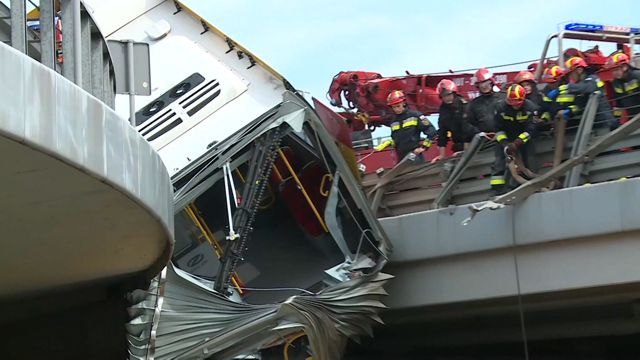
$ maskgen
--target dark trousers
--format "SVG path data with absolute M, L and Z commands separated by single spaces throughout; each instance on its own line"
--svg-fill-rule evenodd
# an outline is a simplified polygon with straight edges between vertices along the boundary
M 506 158 L 503 146 L 499 144 L 496 144 L 494 152 L 495 158 L 492 168 L 490 184 L 491 184 L 491 192 L 492 196 L 501 195 L 520 185 L 512 177 L 506 166 Z M 536 170 L 534 155 L 535 153 L 535 148 L 533 140 L 529 140 L 523 147 L 519 149 L 519 153 L 526 167 L 535 172 Z

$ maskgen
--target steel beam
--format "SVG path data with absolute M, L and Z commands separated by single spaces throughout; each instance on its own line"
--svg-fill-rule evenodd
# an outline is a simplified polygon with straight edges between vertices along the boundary
M 55 42 L 55 17 L 54 0 L 40 0 L 40 33 L 41 55 L 41 63 L 50 68 L 55 70 L 56 59 Z
M 11 26 L 11 45 L 17 50 L 21 52 L 26 54 L 27 45 L 26 36 L 26 15 L 25 0 L 10 0 Z
M 105 74 L 103 61 L 104 55 L 103 41 L 101 36 L 95 34 L 91 36 L 91 59 L 90 63 L 91 83 L 91 93 L 100 100 L 106 103 L 106 93 L 104 83 L 105 79 L 104 76 Z

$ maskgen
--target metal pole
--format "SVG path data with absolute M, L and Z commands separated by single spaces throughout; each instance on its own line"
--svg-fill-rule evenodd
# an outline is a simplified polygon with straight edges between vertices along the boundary
M 55 35 L 56 30 L 55 23 L 55 6 L 53 0 L 40 0 L 40 16 L 41 38 L 41 63 L 50 68 L 55 70 L 56 66 Z
M 136 127 L 135 114 L 135 88 L 134 65 L 134 43 L 132 39 L 127 42 L 127 66 L 128 84 L 130 115 L 130 122 L 131 126 Z
M 11 10 L 10 8 L 11 42 L 11 46 L 23 53 L 27 54 L 26 27 L 26 17 L 25 0 L 11 0 L 10 2 Z
M 559 33 L 557 38 L 558 40 L 558 64 L 561 68 L 566 69 L 565 64 L 564 54 L 563 47 L 563 40 L 565 33 L 564 31 Z
M 448 178 L 446 183 L 433 204 L 433 208 L 439 208 L 448 205 L 453 187 L 457 184 L 463 173 L 471 162 L 471 160 L 479 151 L 484 142 L 484 137 L 482 137 L 477 133 L 473 138 L 471 143 L 462 156 L 454 169 Z
M 636 42 L 636 40 L 639 36 L 639 34 L 637 34 L 631 33 L 630 36 L 629 41 L 630 53 L 630 57 L 632 61 L 632 64 L 635 64 L 633 63 L 634 57 L 634 50 Z
M 561 164 L 564 152 L 565 140 L 566 122 L 561 116 L 555 115 L 555 145 L 553 163 L 553 168 Z
M 74 64 L 74 81 L 76 85 L 82 87 L 81 47 L 81 5 L 80 0 L 73 0 L 73 32 Z
M 599 96 L 604 96 L 599 94 L 599 92 L 591 94 L 582 116 L 571 153 L 571 158 L 572 158 L 583 152 L 587 147 L 598 108 Z M 565 179 L 564 187 L 566 188 L 573 187 L 578 185 L 584 168 L 584 164 L 579 164 L 572 168 Z
M 551 41 L 559 35 L 557 34 L 551 34 L 547 39 L 544 46 L 541 57 L 538 63 L 538 65 L 536 69 L 534 77 L 535 77 L 536 81 L 539 81 L 543 73 L 543 67 L 549 48 Z

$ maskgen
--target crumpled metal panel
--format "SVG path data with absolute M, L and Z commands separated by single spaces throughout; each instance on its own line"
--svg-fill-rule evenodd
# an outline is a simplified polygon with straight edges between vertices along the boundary
M 253 305 L 233 301 L 211 290 L 213 286 L 211 282 L 194 277 L 170 264 L 166 270 L 166 278 L 161 277 L 153 281 L 148 291 L 136 290 L 128 296 L 133 304 L 129 309 L 129 315 L 134 317 L 127 325 L 130 359 L 202 359 L 215 354 L 215 359 L 227 359 L 242 353 L 253 351 L 295 332 L 303 330 L 309 339 L 315 360 L 339 360 L 346 337 L 357 337 L 361 335 L 372 335 L 372 323 L 383 323 L 377 312 L 387 307 L 379 300 L 387 294 L 382 287 L 392 276 L 379 272 L 332 286 L 317 294 L 293 296 L 282 304 Z

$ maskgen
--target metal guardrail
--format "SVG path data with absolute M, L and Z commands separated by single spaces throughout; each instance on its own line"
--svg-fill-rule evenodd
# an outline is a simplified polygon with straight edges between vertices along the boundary
M 581 118 L 580 124 L 578 128 L 576 137 L 571 152 L 570 158 L 572 158 L 583 152 L 587 147 L 598 107 L 598 98 L 601 94 L 598 92 L 591 94 Z M 577 186 L 580 180 L 582 172 L 584 168 L 584 164 L 578 164 L 570 170 L 565 180 L 564 185 L 565 188 Z
M 58 72 L 112 108 L 115 106 L 115 81 L 113 64 L 104 38 L 93 20 L 82 4 L 81 0 L 61 0 L 59 9 L 55 8 L 57 0 L 40 0 L 37 8 L 40 12 L 39 23 L 39 30 L 33 30 L 27 27 L 26 0 L 11 0 L 9 9 L 0 2 L 0 34 L 4 32 L 10 32 L 10 45 L 19 51 L 39 61 L 44 65 Z M 62 31 L 57 30 L 57 20 L 62 22 Z M 57 54 L 60 50 L 62 53 L 59 62 Z
M 473 138 L 467 149 L 465 150 L 463 155 L 456 165 L 449 177 L 442 190 L 434 202 L 434 207 L 437 208 L 448 205 L 453 187 L 457 185 L 463 173 L 467 168 L 471 161 L 479 151 L 486 138 L 477 133 Z
M 399 172 L 391 179 L 383 179 L 373 174 L 369 174 L 363 178 L 363 186 L 370 194 L 370 199 L 376 206 L 378 216 L 392 216 L 431 209 L 437 204 L 441 207 L 450 203 L 459 205 L 488 200 L 490 187 L 488 177 L 494 158 L 493 146 L 479 150 L 468 162 L 461 158 L 457 163 L 464 167 L 462 171 L 454 171 L 448 178 L 449 184 L 443 179 L 444 168 L 442 163 L 409 168 Z M 558 153 L 567 154 L 568 159 L 581 158 L 554 178 L 565 176 L 568 171 L 573 169 L 574 174 L 571 178 L 571 186 L 577 186 L 586 182 L 593 183 L 640 175 L 640 162 L 635 149 L 640 148 L 640 132 L 628 129 L 621 135 L 617 132 L 610 132 L 607 127 L 593 127 L 596 111 L 587 111 L 583 114 L 582 129 L 569 129 L 563 143 L 563 152 L 556 151 L 556 138 L 547 133 L 535 140 L 535 158 L 537 162 L 545 165 L 540 173 L 544 175 L 553 171 L 552 165 Z M 587 144 L 600 144 L 605 140 L 605 146 L 598 146 L 595 153 Z M 591 103 L 597 107 L 597 97 Z M 578 155 L 587 153 L 587 158 Z M 550 186 L 548 181 L 544 186 Z

